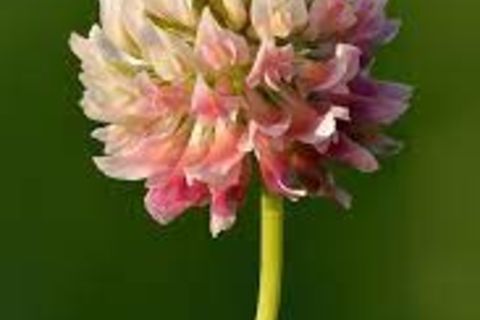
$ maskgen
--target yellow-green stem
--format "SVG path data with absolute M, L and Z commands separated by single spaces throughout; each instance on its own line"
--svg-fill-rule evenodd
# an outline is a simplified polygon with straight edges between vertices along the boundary
M 262 195 L 261 232 L 261 261 L 260 284 L 256 320 L 277 320 L 280 306 L 283 253 L 283 203 L 281 198 L 264 191 Z

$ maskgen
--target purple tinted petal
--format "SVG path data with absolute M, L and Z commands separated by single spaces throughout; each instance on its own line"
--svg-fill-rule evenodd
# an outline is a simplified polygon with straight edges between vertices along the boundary
M 352 102 L 351 107 L 352 118 L 359 121 L 382 124 L 389 125 L 398 119 L 409 107 L 409 100 L 412 94 L 412 88 L 408 86 L 400 84 L 375 81 L 371 79 L 361 76 L 351 82 L 350 87 L 352 94 L 350 98 Z
M 369 173 L 379 170 L 379 163 L 371 153 L 366 149 L 345 135 L 340 135 L 338 141 L 330 146 L 329 153 L 331 157 L 337 160 L 353 167 L 363 172 Z

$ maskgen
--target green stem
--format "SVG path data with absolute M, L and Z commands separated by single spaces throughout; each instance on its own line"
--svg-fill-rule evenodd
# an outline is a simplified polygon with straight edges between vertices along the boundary
M 264 191 L 262 195 L 262 214 L 261 257 L 260 288 L 259 293 L 256 320 L 277 320 L 279 311 L 281 294 L 282 263 L 283 259 L 283 206 L 282 199 Z

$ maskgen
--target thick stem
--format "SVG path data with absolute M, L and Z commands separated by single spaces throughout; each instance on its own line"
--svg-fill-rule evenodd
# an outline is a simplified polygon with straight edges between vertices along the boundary
M 264 191 L 262 195 L 261 242 L 261 261 L 260 284 L 256 320 L 277 320 L 280 306 L 283 253 L 283 206 L 282 199 Z

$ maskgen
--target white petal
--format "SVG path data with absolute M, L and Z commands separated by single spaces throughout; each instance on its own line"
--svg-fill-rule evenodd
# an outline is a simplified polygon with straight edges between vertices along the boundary
M 124 5 L 125 0 L 100 0 L 100 14 L 101 24 L 103 29 L 110 40 L 118 46 L 124 50 L 129 51 L 132 49 L 131 44 L 128 39 L 126 32 L 122 23 L 121 16 L 122 8 Z M 126 0 L 131 1 L 133 0 Z
M 236 220 L 236 216 L 235 215 L 227 216 L 223 216 L 213 213 L 210 216 L 210 229 L 211 233 L 214 238 L 217 238 L 222 232 L 227 231 L 234 225 Z
M 197 22 L 197 15 L 194 9 L 194 0 L 143 0 L 145 3 L 147 9 L 153 13 L 163 18 L 170 19 L 174 20 L 183 24 L 189 27 L 194 27 Z
M 333 114 L 329 112 L 319 124 L 315 131 L 315 137 L 319 138 L 320 139 L 326 139 L 330 137 L 336 130 L 336 119 L 335 119 Z
M 158 76 L 167 81 L 179 80 L 187 76 L 193 67 L 193 53 L 190 47 L 180 38 L 158 28 L 148 19 L 146 19 L 145 7 L 139 3 L 135 2 L 130 2 L 124 7 L 123 16 L 127 30 L 130 34 L 142 52 L 148 62 L 152 64 Z

